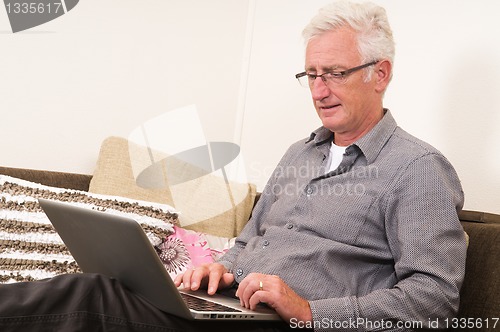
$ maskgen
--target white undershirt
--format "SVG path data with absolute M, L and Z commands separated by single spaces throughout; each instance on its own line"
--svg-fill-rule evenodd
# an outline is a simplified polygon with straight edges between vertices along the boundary
M 332 142 L 326 166 L 326 170 L 327 170 L 325 174 L 330 172 L 336 169 L 340 164 L 343 158 L 343 156 L 347 147 L 343 146 L 338 146 L 333 143 Z

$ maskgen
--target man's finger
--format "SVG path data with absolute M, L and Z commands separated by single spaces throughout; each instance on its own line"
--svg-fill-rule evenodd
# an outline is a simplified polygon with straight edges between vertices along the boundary
M 209 275 L 208 286 L 208 291 L 207 289 L 208 294 L 213 295 L 217 290 L 219 286 L 219 283 L 221 279 L 223 271 L 222 271 L 218 269 L 214 269 L 210 271 Z

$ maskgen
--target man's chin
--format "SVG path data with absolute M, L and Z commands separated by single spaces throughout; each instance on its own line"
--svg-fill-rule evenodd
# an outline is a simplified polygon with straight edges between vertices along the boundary
M 323 126 L 333 132 L 337 132 L 341 130 L 342 126 L 341 120 L 340 122 L 339 120 L 332 117 L 322 117 L 321 119 Z

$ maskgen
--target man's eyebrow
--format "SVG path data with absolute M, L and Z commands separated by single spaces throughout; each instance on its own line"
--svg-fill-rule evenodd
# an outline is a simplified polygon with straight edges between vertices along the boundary
M 332 65 L 330 66 L 325 66 L 320 68 L 321 71 L 324 72 L 340 71 L 343 70 L 344 66 L 336 65 Z M 305 71 L 308 73 L 313 73 L 318 72 L 318 69 L 312 66 L 310 67 L 306 67 Z

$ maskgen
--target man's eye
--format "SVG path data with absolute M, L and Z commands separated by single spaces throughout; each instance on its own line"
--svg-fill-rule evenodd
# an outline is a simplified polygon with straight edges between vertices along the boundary
M 340 72 L 332 72 L 330 73 L 331 77 L 336 78 L 342 78 L 343 76 L 344 75 Z

